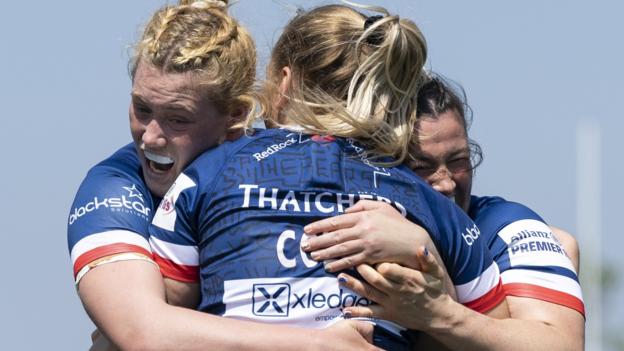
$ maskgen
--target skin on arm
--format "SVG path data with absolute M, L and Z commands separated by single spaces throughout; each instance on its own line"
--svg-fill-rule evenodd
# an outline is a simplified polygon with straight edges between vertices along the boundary
M 122 350 L 204 350 L 208 349 L 231 350 L 273 350 L 312 349 L 349 350 L 354 349 L 379 350 L 366 342 L 365 337 L 370 341 L 372 336 L 372 325 L 368 323 L 342 322 L 324 330 L 295 328 L 235 320 L 170 305 L 165 302 L 165 287 L 158 266 L 145 261 L 133 260 L 110 263 L 96 267 L 82 278 L 79 287 L 79 294 L 87 312 L 100 331 Z M 288 338 L 271 338 L 270 344 L 265 341 L 272 335 L 288 335 Z M 245 337 L 241 339 L 240 334 L 244 333 Z M 325 341 L 333 340 L 331 344 Z
M 325 269 L 330 272 L 336 272 L 363 264 L 374 264 L 384 262 L 398 263 L 403 266 L 417 269 L 421 268 L 416 256 L 418 247 L 426 246 L 431 254 L 441 261 L 439 254 L 429 235 L 424 228 L 411 222 L 405 218 L 389 205 L 378 201 L 372 201 L 362 200 L 346 210 L 345 214 L 321 220 L 310 224 L 303 229 L 309 237 L 307 241 L 302 242 L 302 250 L 311 253 L 312 260 L 325 261 Z M 442 266 L 445 288 L 451 298 L 456 299 L 456 295 L 453 283 L 446 272 L 446 268 Z
M 423 250 L 417 254 L 422 267 L 422 272 L 392 264 L 385 263 L 378 266 L 376 270 L 369 266 L 359 266 L 358 271 L 368 284 L 347 276 L 345 285 L 356 292 L 369 297 L 380 304 L 366 307 L 349 307 L 344 311 L 352 316 L 378 317 L 395 321 L 411 329 L 422 330 L 451 349 L 472 350 L 582 350 L 584 343 L 584 317 L 573 309 L 531 298 L 507 297 L 506 304 L 502 304 L 485 314 L 481 314 L 460 304 L 446 296 L 440 283 L 443 274 L 440 266 L 432 255 L 425 255 Z M 505 318 L 507 308 L 511 318 Z
M 323 234 L 309 240 L 305 248 L 319 259 L 339 259 L 331 264 L 361 263 L 366 262 L 366 255 L 373 253 L 373 262 L 382 262 L 384 257 L 395 258 L 409 253 L 397 254 L 398 250 L 409 250 L 421 247 L 421 252 L 417 252 L 410 262 L 411 266 L 417 268 L 426 263 L 419 271 L 392 264 L 380 264 L 376 270 L 368 266 L 359 266 L 358 270 L 364 279 L 370 283 L 357 287 L 358 281 L 349 277 L 346 285 L 377 302 L 378 306 L 345 309 L 354 311 L 354 316 L 371 316 L 392 320 L 409 328 L 423 330 L 450 348 L 473 350 L 509 350 L 520 349 L 543 350 L 581 350 L 584 343 L 584 317 L 571 308 L 531 298 L 508 296 L 504 306 L 498 306 L 484 315 L 467 308 L 445 295 L 449 289 L 438 283 L 448 275 L 437 262 L 442 262 L 436 255 L 423 255 L 422 246 L 408 245 L 395 245 L 390 239 L 404 234 L 389 222 L 404 218 L 384 203 L 380 205 L 389 208 L 392 213 L 378 211 L 376 215 L 348 216 L 352 213 L 317 222 L 305 228 L 311 234 Z M 358 249 L 344 244 L 363 246 Z M 393 233 L 392 237 L 382 233 Z
M 579 246 L 577 241 L 571 234 L 560 228 L 549 226 L 555 236 L 559 241 L 562 245 L 574 268 L 577 274 L 579 273 L 580 265 L 580 253 Z

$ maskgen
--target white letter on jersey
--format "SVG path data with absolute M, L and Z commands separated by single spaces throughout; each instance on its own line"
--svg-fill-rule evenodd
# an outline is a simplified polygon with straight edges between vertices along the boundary
M 289 268 L 293 268 L 297 265 L 296 258 L 290 258 L 286 257 L 285 252 L 285 245 L 287 240 L 296 240 L 296 233 L 292 230 L 286 230 L 280 234 L 276 246 L 277 256 L 279 261 L 284 267 Z M 305 252 L 301 249 L 301 245 L 306 239 L 307 241 L 307 237 L 304 233 L 301 238 L 301 243 L 298 245 L 301 258 L 305 266 L 309 268 L 313 267 L 319 263 L 309 258 Z
M 277 197 L 278 189 L 276 188 L 272 188 L 271 196 L 267 197 L 265 193 L 267 189 L 263 188 L 260 188 L 259 198 L 258 203 L 259 201 L 259 205 L 260 209 L 265 207 L 265 203 L 268 202 L 271 204 L 271 209 L 277 209 Z
M 238 189 L 244 189 L 244 202 L 242 207 L 247 209 L 250 205 L 250 200 L 251 190 L 253 189 L 257 189 L 259 185 L 244 184 L 240 184 Z
M 287 230 L 281 233 L 279 237 L 277 243 L 277 247 L 276 245 L 278 259 L 283 266 L 287 268 L 294 268 L 296 265 L 296 260 L 293 258 L 287 258 L 285 255 L 285 251 L 284 249 L 286 240 L 290 239 L 291 240 L 295 240 L 295 232 L 292 230 Z

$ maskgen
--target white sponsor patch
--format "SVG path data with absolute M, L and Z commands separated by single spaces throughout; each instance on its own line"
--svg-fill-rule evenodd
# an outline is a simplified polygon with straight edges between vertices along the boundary
M 225 306 L 224 316 L 270 323 L 275 323 L 310 328 L 322 328 L 327 327 L 343 319 L 342 308 L 352 306 L 370 306 L 371 301 L 354 293 L 350 290 L 339 285 L 337 279 L 332 277 L 322 277 L 320 278 L 263 278 L 230 280 L 224 282 L 224 289 L 223 302 Z M 377 320 L 373 322 L 396 334 L 405 329 L 391 322 Z
M 175 204 L 181 192 L 196 185 L 192 179 L 182 173 L 178 177 L 172 186 L 162 200 L 156 212 L 152 221 L 152 224 L 160 228 L 170 231 L 174 231 L 177 214 L 175 210 Z
M 526 219 L 513 222 L 502 229 L 498 234 L 508 245 L 508 253 L 511 266 L 559 266 L 568 269 L 573 272 L 575 271 L 571 262 L 563 250 L 559 242 L 554 238 L 550 227 L 541 221 L 530 219 Z

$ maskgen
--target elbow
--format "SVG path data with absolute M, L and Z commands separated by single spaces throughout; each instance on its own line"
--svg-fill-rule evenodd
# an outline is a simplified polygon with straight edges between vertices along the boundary
M 160 334 L 151 332 L 149 327 L 137 325 L 133 328 L 130 328 L 116 338 L 115 343 L 119 348 L 120 350 L 127 351 L 158 351 L 166 349 L 166 343 L 159 339 Z

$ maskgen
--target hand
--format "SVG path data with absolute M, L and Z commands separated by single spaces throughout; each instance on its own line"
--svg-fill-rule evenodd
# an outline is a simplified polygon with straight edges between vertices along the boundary
M 425 247 L 418 249 L 417 258 L 422 268 L 422 272 L 400 266 L 392 263 L 381 263 L 375 269 L 368 265 L 360 265 L 356 269 L 368 284 L 343 273 L 339 274 L 339 281 L 353 291 L 378 303 L 378 305 L 346 307 L 343 311 L 346 316 L 377 318 L 393 321 L 409 329 L 426 331 L 431 328 L 438 328 L 448 321 L 447 317 L 452 316 L 452 310 L 456 304 L 448 293 L 444 283 L 445 273 L 443 268 Z
M 348 208 L 345 214 L 322 220 L 307 225 L 304 229 L 305 234 L 309 236 L 308 240 L 302 241 L 302 250 L 311 253 L 312 260 L 321 261 L 330 261 L 325 263 L 325 269 L 330 272 L 334 272 L 357 266 L 363 263 L 373 264 L 381 262 L 394 262 L 412 268 L 419 269 L 416 257 L 416 248 L 423 245 L 434 247 L 427 232 L 421 227 L 409 221 L 405 218 L 389 204 L 378 201 L 362 200 L 352 207 Z
M 320 341 L 320 350 L 362 350 L 381 351 L 381 349 L 372 345 L 374 325 L 369 322 L 343 320 L 325 329 L 319 329 L 320 335 L 315 341 Z
M 99 329 L 95 329 L 91 335 L 91 339 L 93 343 L 89 350 L 90 351 L 119 351 L 117 347 L 112 344 L 109 339 L 100 332 Z

